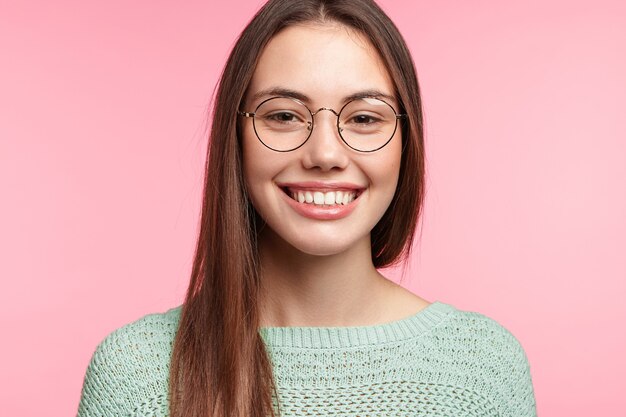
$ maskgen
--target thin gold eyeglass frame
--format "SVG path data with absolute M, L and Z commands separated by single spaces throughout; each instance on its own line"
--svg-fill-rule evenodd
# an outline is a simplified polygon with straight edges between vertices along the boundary
M 408 114 L 397 113 L 393 106 L 384 100 L 377 97 L 359 97 L 345 103 L 337 113 L 333 108 L 321 107 L 313 112 L 300 100 L 296 98 L 287 96 L 275 96 L 267 99 L 258 104 L 254 112 L 237 111 L 239 115 L 253 119 L 253 128 L 258 139 L 263 145 L 272 150 L 278 152 L 289 152 L 294 151 L 303 146 L 309 139 L 314 128 L 314 116 L 321 111 L 326 110 L 332 112 L 336 117 L 336 128 L 343 143 L 350 148 L 358 152 L 365 153 L 369 153 L 377 151 L 386 146 L 394 138 L 398 125 L 398 121 L 406 118 Z M 379 147 L 372 150 L 361 150 L 350 145 L 346 140 L 341 133 L 343 129 L 340 126 L 340 116 L 343 110 L 351 103 L 357 100 L 368 98 L 377 100 L 387 105 L 393 112 L 395 116 L 395 125 L 392 133 L 387 141 Z M 307 109 L 311 116 L 311 122 L 307 121 L 309 133 L 302 143 L 291 149 L 285 150 L 281 150 L 273 148 L 263 141 L 259 135 L 256 127 L 255 116 L 259 108 L 266 102 L 279 98 L 292 100 Z

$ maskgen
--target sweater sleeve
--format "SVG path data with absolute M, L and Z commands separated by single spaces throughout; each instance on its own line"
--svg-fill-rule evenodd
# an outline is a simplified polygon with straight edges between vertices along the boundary
M 522 346 L 518 340 L 507 330 L 502 327 L 502 344 L 500 350 L 499 358 L 501 364 L 499 372 L 500 376 L 499 393 L 500 398 L 497 408 L 501 417 L 536 417 L 536 403 L 528 359 Z
M 124 365 L 114 347 L 109 335 L 105 340 L 98 345 L 88 365 L 84 379 L 78 410 L 78 417 L 92 417 L 125 416 L 129 414 L 129 389 L 124 380 Z
M 144 416 L 163 417 L 167 415 L 168 401 L 169 362 L 176 325 L 174 309 L 167 313 L 147 315 L 112 332 L 98 345 L 88 365 L 84 379 L 78 410 L 78 417 L 121 417 Z

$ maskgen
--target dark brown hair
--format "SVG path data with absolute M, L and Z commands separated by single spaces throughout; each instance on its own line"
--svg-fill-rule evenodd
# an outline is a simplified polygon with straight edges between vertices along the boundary
M 169 385 L 170 416 L 264 417 L 276 414 L 277 394 L 270 361 L 259 332 L 258 296 L 260 280 L 254 210 L 246 194 L 243 177 L 241 149 L 238 132 L 237 113 L 263 48 L 276 33 L 290 25 L 306 23 L 340 23 L 363 34 L 380 54 L 394 82 L 401 107 L 398 112 L 409 114 L 403 125 L 403 147 L 398 186 L 390 206 L 371 233 L 372 261 L 377 268 L 391 265 L 405 259 L 410 249 L 421 211 L 424 194 L 424 162 L 422 112 L 418 83 L 412 59 L 404 41 L 394 24 L 372 0 L 271 0 L 262 7 L 241 34 L 226 63 L 216 93 L 205 174 L 201 222 L 190 283 L 182 309 L 180 322 L 172 353 Z

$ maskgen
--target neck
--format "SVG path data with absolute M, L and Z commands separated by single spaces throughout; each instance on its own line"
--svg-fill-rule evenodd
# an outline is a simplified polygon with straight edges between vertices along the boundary
M 303 253 L 275 236 L 260 236 L 259 247 L 262 286 L 260 300 L 261 327 L 311 326 L 316 327 L 353 326 L 367 325 L 383 321 L 383 313 L 388 305 L 388 298 L 396 285 L 385 278 L 376 270 L 372 262 L 369 235 L 344 252 L 326 256 L 316 256 Z

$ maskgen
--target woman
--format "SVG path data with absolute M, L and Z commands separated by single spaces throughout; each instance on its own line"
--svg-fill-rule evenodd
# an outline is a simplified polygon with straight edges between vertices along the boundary
M 395 26 L 375 4 L 366 0 L 278 0 L 268 2 L 243 31 L 227 62 L 218 88 L 210 141 L 200 233 L 190 285 L 184 304 L 163 314 L 151 314 L 112 333 L 98 347 L 87 370 L 78 416 L 124 415 L 217 416 L 319 415 L 390 416 L 535 416 L 534 395 L 525 353 L 516 339 L 496 322 L 476 313 L 464 312 L 442 302 L 430 303 L 384 278 L 377 269 L 404 260 L 409 251 L 424 196 L 424 154 L 420 95 L 411 56 Z

